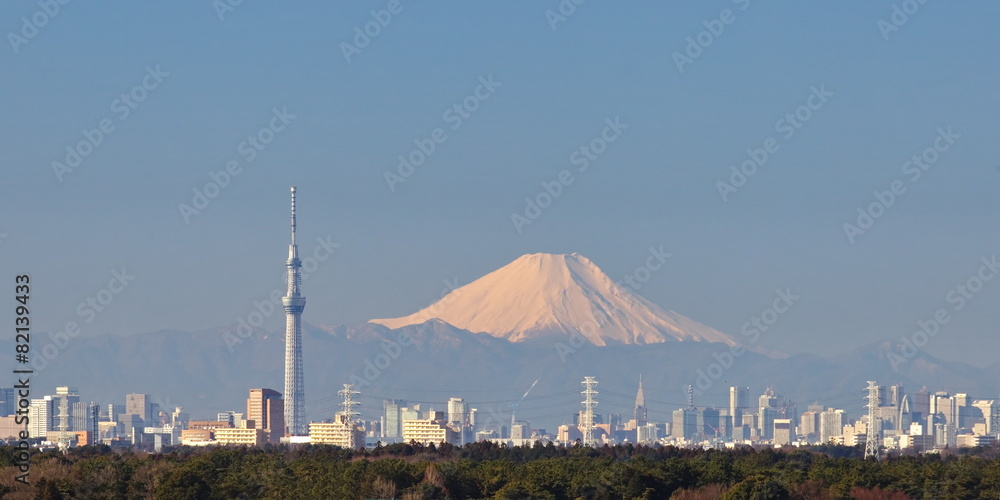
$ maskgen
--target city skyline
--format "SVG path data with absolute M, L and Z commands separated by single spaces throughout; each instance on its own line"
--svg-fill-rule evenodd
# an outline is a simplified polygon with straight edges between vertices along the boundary
M 873 2 L 593 2 L 582 0 L 515 2 L 314 1 L 285 4 L 221 0 L 156 3 L 33 0 L 0 3 L 0 114 L 0 263 L 8 305 L 1 308 L 0 446 L 7 462 L 0 497 L 451 498 L 992 498 L 1000 495 L 1000 361 L 997 357 L 1000 291 L 1000 151 L 996 139 L 1000 68 L 994 60 L 1000 4 L 888 0 Z
M 742 417 L 731 408 L 686 404 L 650 419 L 620 411 L 596 412 L 586 418 L 588 405 L 585 401 L 576 412 L 565 412 L 556 432 L 519 419 L 507 426 L 494 412 L 481 410 L 478 403 L 454 396 L 438 406 L 406 399 L 384 400 L 382 409 L 352 401 L 360 392 L 345 383 L 339 395 L 344 399 L 336 416 L 311 421 L 307 438 L 313 442 L 358 447 L 414 440 L 425 443 L 446 442 L 458 445 L 479 440 L 525 444 L 538 440 L 570 444 L 577 440 L 598 445 L 625 442 L 671 444 L 687 446 L 703 443 L 765 444 L 802 446 L 834 442 L 850 446 L 866 443 L 866 438 L 880 440 L 871 453 L 890 453 L 914 446 L 923 450 L 990 445 L 1000 431 L 1000 399 L 978 399 L 968 394 L 922 389 L 908 393 L 900 384 L 882 385 L 870 380 L 867 397 L 863 389 L 807 403 L 791 401 L 770 387 L 760 391 L 759 404 L 738 407 Z M 51 443 L 91 442 L 96 431 L 103 441 L 120 446 L 175 446 L 183 441 L 190 445 L 275 444 L 284 439 L 281 393 L 265 388 L 250 388 L 245 411 L 219 411 L 216 418 L 187 414 L 182 407 L 164 408 L 149 394 L 126 394 L 123 405 L 101 402 L 81 403 L 77 387 L 56 387 L 56 394 L 33 399 L 31 406 L 38 420 L 30 428 Z M 587 376 L 582 393 L 593 395 L 595 403 L 608 401 L 591 388 L 599 382 Z M 0 431 L 7 433 L 14 429 L 13 416 L 0 415 Z M 641 380 L 634 400 L 636 412 L 645 405 Z M 0 398 L 0 413 L 11 414 L 9 397 Z M 749 389 L 735 386 L 729 388 L 732 395 Z M 369 411 L 355 412 L 356 405 L 367 406 Z M 625 406 L 612 402 L 612 408 L 621 409 Z M 877 426 L 868 427 L 874 417 Z

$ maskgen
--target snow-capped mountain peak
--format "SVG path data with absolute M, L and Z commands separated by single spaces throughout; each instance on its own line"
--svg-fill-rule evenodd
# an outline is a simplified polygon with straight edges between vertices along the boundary
M 370 320 L 394 329 L 409 325 L 420 324 L 435 318 L 465 330 L 485 333 L 515 342 L 546 335 L 568 335 L 579 334 L 595 345 L 604 345 L 608 343 L 645 344 L 675 341 L 699 341 L 735 344 L 735 340 L 723 333 L 671 311 L 663 309 L 614 282 L 590 260 L 579 254 L 553 254 L 537 253 L 522 256 L 503 267 L 451 292 L 434 304 L 411 315 L 399 318 Z

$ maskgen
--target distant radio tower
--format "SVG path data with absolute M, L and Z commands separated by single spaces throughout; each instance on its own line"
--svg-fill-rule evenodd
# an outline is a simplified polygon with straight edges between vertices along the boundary
M 354 396 L 361 393 L 353 389 L 353 384 L 344 384 L 342 390 L 338 391 L 338 395 L 343 398 L 341 405 L 342 410 L 339 414 L 339 421 L 347 428 L 348 434 L 348 449 L 355 449 L 359 448 L 359 444 L 355 442 L 355 431 L 354 433 L 355 422 L 359 414 L 354 408 L 361 403 L 353 400 Z
M 285 421 L 289 434 L 293 436 L 302 436 L 307 434 L 307 426 L 304 407 L 304 381 L 302 357 L 302 349 L 301 314 L 305 308 L 306 299 L 300 294 L 301 278 L 301 262 L 298 256 L 296 241 L 296 214 L 295 210 L 296 194 L 296 186 L 291 188 L 291 241 L 287 263 L 287 292 L 282 301 L 286 314 L 284 410 Z
M 583 446 L 594 446 L 595 442 L 593 433 L 594 427 L 594 410 L 598 403 L 594 398 L 598 393 L 594 388 L 598 383 L 594 377 L 586 377 L 582 383 L 586 389 L 580 393 L 585 396 L 585 400 L 582 402 L 584 410 L 581 416 L 581 424 L 583 436 Z
M 869 410 L 865 454 L 865 458 L 874 457 L 877 461 L 879 457 L 880 423 L 876 415 L 877 409 L 879 405 L 879 389 L 876 381 L 868 381 L 868 402 L 867 406 Z

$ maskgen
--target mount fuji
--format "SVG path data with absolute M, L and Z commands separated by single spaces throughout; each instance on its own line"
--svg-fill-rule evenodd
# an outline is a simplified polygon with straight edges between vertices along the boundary
M 613 281 L 590 260 L 579 254 L 553 254 L 537 253 L 522 256 L 503 267 L 451 292 L 435 303 L 409 316 L 369 321 L 393 329 L 422 324 L 434 318 L 461 329 L 518 342 L 541 337 L 579 335 L 598 347 L 613 344 L 652 344 L 681 341 L 689 341 L 736 344 L 736 339 L 672 311 L 661 308 Z

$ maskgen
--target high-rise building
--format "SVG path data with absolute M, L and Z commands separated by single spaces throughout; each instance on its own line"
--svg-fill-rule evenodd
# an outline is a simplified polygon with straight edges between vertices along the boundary
M 291 241 L 287 263 L 287 292 L 282 301 L 286 316 L 285 355 L 284 419 L 288 434 L 295 436 L 307 436 L 308 428 L 305 413 L 304 378 L 303 368 L 301 318 L 307 299 L 301 295 L 301 262 L 298 256 L 296 240 L 296 214 L 295 210 L 296 196 L 296 186 L 291 188 Z
M 748 409 L 749 401 L 749 387 L 730 386 L 729 391 L 729 414 L 732 420 L 732 426 L 738 426 L 742 425 L 742 418 L 744 411 Z
M 821 412 L 811 410 L 803 413 L 800 418 L 800 422 L 798 431 L 798 435 L 802 436 L 807 442 L 816 442 L 819 438 L 819 430 L 820 424 L 819 420 Z
M 771 439 L 773 436 L 773 420 L 778 417 L 778 413 L 777 409 L 779 402 L 773 390 L 769 387 L 759 398 L 758 411 L 759 415 L 758 420 L 759 431 L 758 435 L 765 439 Z
M 723 421 L 720 410 L 716 408 L 700 408 L 696 410 L 697 412 L 697 429 L 703 436 L 722 437 L 729 434 L 728 427 Z
M 251 389 L 247 401 L 247 420 L 253 422 L 252 428 L 267 430 L 269 441 L 274 444 L 278 444 L 285 431 L 284 416 L 284 402 L 280 393 L 271 389 L 263 388 Z
M 149 414 L 150 416 L 146 423 L 147 426 L 159 426 L 163 425 L 164 421 L 170 416 L 166 415 L 161 415 L 161 408 L 159 404 L 151 401 L 150 406 Z
M 401 421 L 410 420 L 421 419 L 421 404 L 415 404 L 408 407 L 404 407 L 400 409 Z
M 647 421 L 647 412 L 642 385 L 642 379 L 640 373 L 638 389 L 635 401 L 634 418 L 637 426 L 645 425 Z
M 90 409 L 90 403 L 81 401 L 77 401 L 71 405 L 70 416 L 70 426 L 72 431 L 87 431 L 92 430 L 92 421 Z
M 403 400 L 392 399 L 394 400 L 384 400 L 384 419 L 382 436 L 388 438 L 402 438 L 402 411 L 407 403 Z
M 17 407 L 17 394 L 15 388 L 0 388 L 0 417 L 4 417 L 14 415 Z
M 75 429 L 73 415 L 74 405 L 79 402 L 79 391 L 74 387 L 62 386 L 56 388 L 56 394 L 51 397 L 52 401 L 52 409 L 50 415 L 51 425 L 50 430 L 55 430 L 65 432 L 84 429 Z
M 637 427 L 636 432 L 637 432 L 636 443 L 652 443 L 657 441 L 658 437 L 656 424 L 651 424 L 647 423 L 647 424 Z
M 847 422 L 846 417 L 842 409 L 829 408 L 820 414 L 820 443 L 826 443 L 830 442 L 831 438 L 842 435 L 844 426 Z
M 467 405 L 462 398 L 453 397 L 448 400 L 448 423 L 463 426 L 467 424 Z
M 698 432 L 698 411 L 694 408 L 682 408 L 673 411 L 672 433 L 672 437 L 679 439 L 692 439 Z
M 975 415 L 983 420 L 984 426 L 985 434 L 993 434 L 995 430 L 993 417 L 997 414 L 997 400 L 976 400 L 971 406 L 976 410 Z
M 911 395 L 910 401 L 911 413 L 911 422 L 916 421 L 926 421 L 930 411 L 930 393 L 925 387 Z
M 126 394 L 126 401 L 124 414 L 129 415 L 135 415 L 147 423 L 151 422 L 152 420 L 151 396 L 147 394 Z
M 512 425 L 511 428 L 511 434 L 510 438 L 513 440 L 522 440 L 530 438 L 530 427 L 528 423 L 523 421 Z
M 108 419 L 112 422 L 119 422 L 119 416 L 125 412 L 125 405 L 119 404 L 110 403 L 108 406 Z
M 902 384 L 895 384 L 890 386 L 887 394 L 888 398 L 884 404 L 897 407 L 901 406 L 902 400 L 905 395 L 904 388 Z M 883 391 L 880 391 L 880 395 L 884 393 Z
M 791 419 L 775 418 L 774 423 L 773 436 L 772 440 L 774 445 L 787 445 L 791 443 L 795 437 L 795 430 Z
M 36 399 L 31 399 L 29 412 L 29 435 L 34 438 L 41 437 L 46 437 L 51 427 L 51 416 L 53 412 L 53 405 L 52 396 L 45 396 L 44 398 Z

